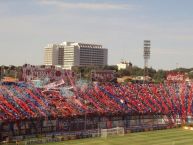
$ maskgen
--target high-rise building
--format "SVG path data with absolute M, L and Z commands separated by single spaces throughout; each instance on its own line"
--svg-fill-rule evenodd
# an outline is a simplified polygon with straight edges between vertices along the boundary
M 50 44 L 44 48 L 44 64 L 47 65 L 58 65 L 58 53 L 59 55 L 58 51 L 59 53 L 58 46 L 59 45 L 54 44 Z
M 102 66 L 107 65 L 108 61 L 108 49 L 102 47 L 102 45 L 94 44 L 81 43 L 71 42 L 64 42 L 60 44 L 54 44 L 50 45 L 47 47 L 45 47 L 45 55 L 44 64 L 47 65 L 59 65 L 66 69 L 71 69 L 72 66 Z

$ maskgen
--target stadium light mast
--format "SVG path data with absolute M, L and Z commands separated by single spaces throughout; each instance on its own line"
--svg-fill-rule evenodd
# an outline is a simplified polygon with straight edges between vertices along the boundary
M 144 51 L 143 55 L 144 59 L 144 83 L 146 80 L 146 76 L 148 76 L 148 61 L 150 58 L 150 51 L 151 41 L 149 40 L 144 40 Z

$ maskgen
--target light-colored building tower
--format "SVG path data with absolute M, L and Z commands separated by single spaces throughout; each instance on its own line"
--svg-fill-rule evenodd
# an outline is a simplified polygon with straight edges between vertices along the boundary
M 72 66 L 79 66 L 79 57 L 80 57 L 79 53 L 80 55 L 79 50 L 77 44 L 78 43 L 70 42 L 64 42 L 60 44 L 61 45 L 59 46 L 64 48 L 63 55 L 64 53 L 63 60 L 63 68 L 67 69 L 71 69 Z
M 50 51 L 51 47 L 46 47 L 45 50 L 45 65 L 60 65 L 64 68 L 67 69 L 71 69 L 73 65 L 74 66 L 102 66 L 107 65 L 108 61 L 108 49 L 102 47 L 102 45 L 94 44 L 81 43 L 71 42 L 64 42 L 60 44 L 54 44 L 52 48 L 54 50 Z
M 49 45 L 45 47 L 44 50 L 44 64 L 47 65 L 58 65 L 58 56 L 59 52 L 58 49 L 58 45 L 54 44 L 47 44 Z

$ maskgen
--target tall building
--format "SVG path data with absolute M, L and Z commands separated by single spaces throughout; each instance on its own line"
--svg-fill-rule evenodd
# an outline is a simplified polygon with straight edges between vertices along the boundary
M 58 54 L 59 54 L 58 51 L 59 53 L 58 49 L 58 45 L 54 44 L 50 44 L 44 48 L 44 64 L 47 65 L 58 65 L 58 60 L 59 62 L 58 57 L 59 59 Z
M 66 69 L 71 69 L 72 66 L 102 66 L 107 65 L 108 61 L 108 49 L 102 47 L 102 45 L 94 44 L 81 43 L 71 42 L 64 42 L 60 44 L 56 44 L 48 45 L 48 47 L 45 47 L 45 55 L 44 64 L 47 65 L 59 65 Z

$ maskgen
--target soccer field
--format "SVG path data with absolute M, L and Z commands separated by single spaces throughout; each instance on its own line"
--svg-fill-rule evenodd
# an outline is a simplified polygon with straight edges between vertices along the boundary
M 82 139 L 76 140 L 66 141 L 58 143 L 50 143 L 45 145 L 193 145 L 193 131 L 181 129 L 182 128 L 178 129 L 174 129 L 164 130 L 145 132 L 135 133 L 126 134 L 125 136 L 118 136 L 106 138 L 107 139 L 101 138 Z

